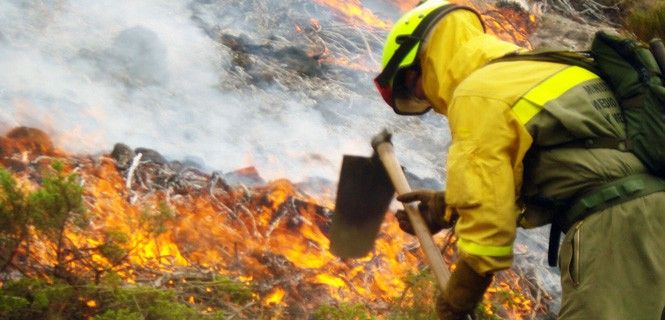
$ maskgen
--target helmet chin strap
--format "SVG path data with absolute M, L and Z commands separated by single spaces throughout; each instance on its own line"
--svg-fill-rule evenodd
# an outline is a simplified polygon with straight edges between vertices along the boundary
M 432 109 L 431 105 L 428 101 L 424 100 L 414 97 L 399 99 L 395 99 L 394 105 L 392 108 L 395 113 L 399 115 L 409 116 L 420 115 L 424 114 L 428 112 Z

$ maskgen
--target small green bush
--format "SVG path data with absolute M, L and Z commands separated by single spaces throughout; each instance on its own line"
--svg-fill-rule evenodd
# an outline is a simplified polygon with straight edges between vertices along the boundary
M 55 278 L 65 279 L 69 282 L 84 282 L 85 278 L 98 278 L 108 271 L 106 264 L 100 265 L 91 257 L 95 254 L 101 254 L 113 265 L 118 265 L 126 259 L 128 253 L 129 235 L 116 230 L 106 230 L 104 243 L 95 248 L 80 248 L 65 235 L 69 232 L 78 232 L 83 230 L 90 224 L 90 218 L 85 207 L 82 195 L 83 191 L 79 176 L 73 173 L 66 173 L 63 164 L 58 161 L 53 161 L 50 167 L 45 167 L 41 177 L 41 185 L 35 191 L 28 193 L 19 188 L 17 182 L 10 172 L 0 166 L 0 273 L 17 266 L 13 265 L 18 259 L 24 263 L 41 265 L 42 269 Z M 30 251 L 20 250 L 21 245 L 28 246 L 37 236 L 48 239 L 54 246 L 52 253 L 55 259 L 54 263 L 30 257 Z M 87 273 L 83 270 L 73 270 L 72 265 L 87 268 Z M 84 263 L 72 264 L 71 256 Z
M 29 214 L 28 208 L 27 197 L 18 187 L 16 182 L 10 173 L 0 166 L 0 271 L 3 271 L 13 258 L 20 244 L 24 241 L 27 234 Z
M 62 163 L 58 162 L 52 164 L 53 172 L 49 172 L 44 176 L 41 188 L 29 195 L 28 199 L 31 208 L 32 222 L 39 230 L 48 236 L 52 240 L 56 242 L 61 240 L 63 234 L 63 230 L 71 223 L 80 228 L 87 226 L 89 222 L 83 202 L 82 193 L 82 188 L 80 184 L 78 175 L 74 174 L 65 175 Z
M 127 309 L 121 309 L 117 310 L 109 310 L 100 315 L 93 317 L 92 320 L 144 320 L 143 316 L 140 313 L 131 311 Z
M 30 302 L 25 298 L 2 294 L 0 294 L 0 318 L 9 320 L 14 319 L 18 319 L 22 315 L 28 314 L 30 307 Z
M 434 308 L 434 303 L 436 291 L 435 284 L 435 279 L 428 268 L 420 272 L 409 274 L 404 280 L 407 286 L 407 288 L 400 299 L 396 301 L 393 310 L 389 316 L 389 320 L 428 320 L 437 318 Z
M 121 231 L 115 230 L 107 230 L 105 236 L 105 240 L 103 244 L 99 246 L 99 250 L 102 256 L 106 258 L 114 265 L 120 264 L 126 257 L 129 252 L 126 247 L 128 246 L 129 240 L 129 236 L 125 233 Z
M 342 304 L 338 305 L 328 305 L 320 306 L 313 314 L 313 318 L 317 320 L 372 320 L 376 319 L 364 305 L 360 304 Z
M 185 301 L 184 288 L 157 288 L 146 286 L 120 287 L 110 287 L 106 285 L 71 285 L 59 282 L 51 283 L 38 279 L 25 278 L 20 280 L 8 282 L 0 289 L 0 319 L 15 320 L 59 319 L 130 320 L 179 320 L 183 319 L 200 320 L 223 320 L 224 312 L 223 308 L 232 302 L 217 301 L 215 306 L 216 312 L 207 313 L 202 310 L 203 305 L 191 305 Z M 221 291 L 221 280 L 187 285 L 193 287 L 211 287 Z M 240 290 L 237 286 L 228 287 L 236 292 Z M 204 306 L 213 305 L 212 301 Z M 230 280 L 223 282 L 228 284 Z M 233 293 L 225 296 L 233 296 Z
M 11 320 L 38 319 L 44 319 L 48 316 L 54 316 L 54 320 L 59 318 L 56 316 L 77 314 L 83 306 L 78 298 L 75 288 L 66 284 L 60 283 L 50 284 L 43 280 L 26 278 L 17 281 L 6 283 L 0 291 L 0 300 L 8 303 L 0 308 L 0 318 Z

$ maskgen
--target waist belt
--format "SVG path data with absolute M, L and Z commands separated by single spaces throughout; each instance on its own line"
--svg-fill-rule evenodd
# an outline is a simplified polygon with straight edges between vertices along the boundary
M 574 223 L 583 219 L 597 212 L 616 205 L 656 192 L 665 191 L 665 180 L 648 174 L 636 174 L 616 180 L 590 191 L 578 198 L 564 215 L 560 222 L 562 231 L 567 232 Z
M 610 182 L 588 192 L 576 199 L 565 213 L 560 216 L 555 218 L 550 231 L 549 247 L 548 252 L 548 261 L 551 266 L 556 266 L 561 231 L 566 232 L 578 221 L 582 220 L 595 213 L 616 205 L 653 193 L 661 191 L 665 191 L 665 180 L 648 174 L 635 174 Z

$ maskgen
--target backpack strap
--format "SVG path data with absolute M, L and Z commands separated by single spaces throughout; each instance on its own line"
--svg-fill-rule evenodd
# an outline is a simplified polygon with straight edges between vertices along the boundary
M 586 69 L 602 77 L 602 73 L 599 68 L 595 64 L 590 51 L 571 51 L 547 49 L 542 49 L 524 52 L 512 52 L 489 62 L 490 63 L 517 61 L 531 61 L 550 62 L 576 66 Z
M 543 150 L 548 150 L 564 148 L 572 148 L 595 149 L 612 149 L 621 151 L 626 152 L 630 152 L 632 146 L 629 140 L 609 137 L 601 137 L 597 138 L 592 138 L 578 139 L 571 141 L 563 143 L 550 146 L 539 146 L 538 149 Z
M 512 52 L 491 61 L 490 63 L 517 61 L 531 61 L 550 62 L 576 66 L 589 70 L 604 79 L 605 75 L 598 67 L 595 62 L 590 51 L 570 51 L 551 49 L 541 49 L 525 52 Z M 558 148 L 576 148 L 595 149 L 599 148 L 620 150 L 619 151 L 629 152 L 632 146 L 629 140 L 607 137 L 601 137 L 597 138 L 589 138 L 579 139 L 564 143 L 551 146 L 541 147 L 539 148 L 548 150 Z M 629 105 L 641 105 L 640 97 L 636 97 L 634 102 L 629 103 Z

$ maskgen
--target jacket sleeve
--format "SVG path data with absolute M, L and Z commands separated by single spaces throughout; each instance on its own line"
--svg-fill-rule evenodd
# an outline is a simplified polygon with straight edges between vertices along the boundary
M 448 206 L 447 210 L 454 210 L 460 215 L 455 228 L 460 253 L 475 271 L 482 274 L 508 268 L 512 265 L 512 248 L 516 233 L 518 214 L 516 199 L 522 180 L 522 160 L 531 142 L 529 134 L 516 120 L 508 104 L 502 101 L 476 96 L 457 96 L 450 104 L 448 112 L 449 125 L 451 130 L 452 143 L 448 153 L 446 198 Z

